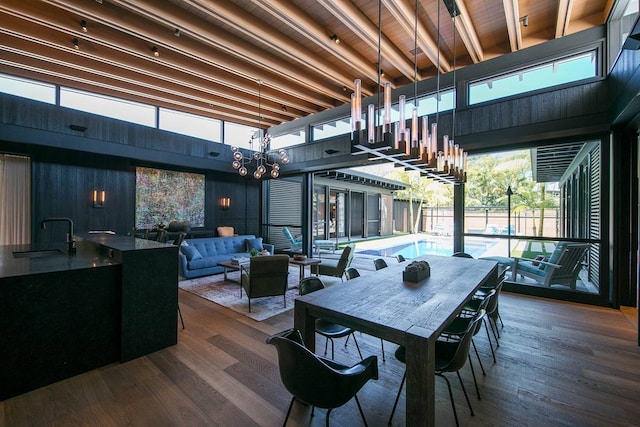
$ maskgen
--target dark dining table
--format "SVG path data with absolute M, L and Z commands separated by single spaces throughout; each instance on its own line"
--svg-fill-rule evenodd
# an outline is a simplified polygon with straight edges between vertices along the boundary
M 494 261 L 428 255 L 413 259 L 427 261 L 430 266 L 430 277 L 417 283 L 403 281 L 403 271 L 409 261 L 399 263 L 366 275 L 296 298 L 294 310 L 294 325 L 303 335 L 306 346 L 315 352 L 315 319 L 321 318 L 341 324 L 362 332 L 406 347 L 406 426 L 435 426 L 435 355 L 434 350 L 435 342 L 447 323 L 455 317 L 480 286 L 492 283 L 498 279 L 498 264 Z

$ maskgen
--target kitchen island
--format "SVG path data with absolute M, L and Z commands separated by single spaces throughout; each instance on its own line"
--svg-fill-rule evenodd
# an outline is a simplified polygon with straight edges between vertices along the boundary
M 64 244 L 41 247 L 34 245 L 0 246 L 0 372 L 0 401 L 66 378 L 115 362 L 124 362 L 172 345 L 177 344 L 177 309 L 178 247 L 126 236 L 103 234 L 76 234 L 76 252 L 69 255 Z

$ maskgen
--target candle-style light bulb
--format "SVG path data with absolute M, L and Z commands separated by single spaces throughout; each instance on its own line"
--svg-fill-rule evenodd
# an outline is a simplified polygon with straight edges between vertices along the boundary
M 417 109 L 418 108 L 414 107 L 412 113 L 411 135 L 411 148 L 419 147 L 418 146 L 418 114 Z
M 399 98 L 399 119 L 398 123 L 399 131 L 399 137 L 401 141 L 403 140 L 409 142 L 405 137 L 406 122 L 405 117 L 405 96 L 401 95 Z
M 391 114 L 391 85 L 387 82 L 384 86 L 384 128 L 383 132 L 390 132 Z
M 375 141 L 375 108 L 374 104 L 369 104 L 367 112 L 367 118 L 368 126 L 367 124 L 368 142 L 372 145 Z
M 357 78 L 354 82 L 355 89 L 354 96 L 354 130 L 358 132 L 361 128 L 361 116 L 362 112 L 361 107 L 361 80 Z

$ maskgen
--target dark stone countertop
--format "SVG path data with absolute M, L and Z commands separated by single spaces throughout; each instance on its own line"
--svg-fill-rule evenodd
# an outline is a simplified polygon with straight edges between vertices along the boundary
M 68 255 L 65 243 L 41 245 L 35 244 L 9 245 L 0 246 L 0 278 L 32 275 L 46 273 L 101 267 L 121 264 L 120 258 L 116 252 L 122 252 L 162 248 L 170 245 L 142 239 L 135 239 L 127 236 L 103 234 L 75 234 L 77 251 L 72 255 Z M 15 252 L 31 252 L 32 256 L 20 257 L 15 256 Z M 33 254 L 37 251 L 45 251 Z
M 171 245 L 150 240 L 121 235 L 103 233 L 105 234 L 77 233 L 79 234 L 74 234 L 77 240 L 85 240 L 122 252 L 153 249 L 171 247 Z
M 74 255 L 68 255 L 64 244 L 41 246 L 34 244 L 24 244 L 20 245 L 10 245 L 0 246 L 0 278 L 32 275 L 53 272 L 65 271 L 101 267 L 116 264 L 119 264 L 113 260 L 100 255 L 97 251 L 83 248 L 79 248 Z M 32 252 L 34 251 L 47 251 L 48 256 L 16 258 L 14 252 Z

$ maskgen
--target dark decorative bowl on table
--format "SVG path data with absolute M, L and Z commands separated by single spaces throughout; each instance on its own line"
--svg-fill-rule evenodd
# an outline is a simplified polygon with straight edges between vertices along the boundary
M 293 259 L 297 261 L 303 261 L 307 259 L 307 256 L 303 254 L 295 254 L 294 256 L 293 254 Z
M 429 264 L 425 261 L 414 261 L 405 267 L 405 269 L 403 272 L 403 280 L 416 283 L 422 281 L 430 276 L 430 268 Z

